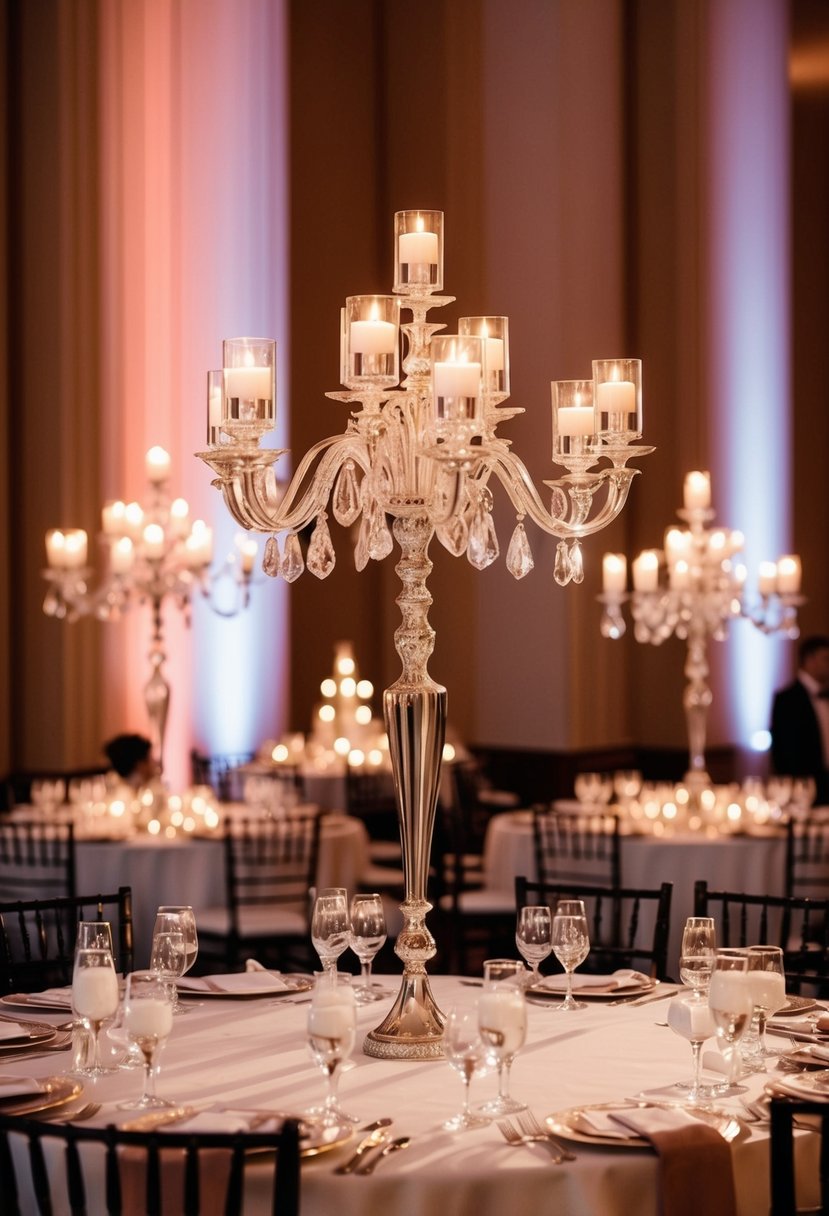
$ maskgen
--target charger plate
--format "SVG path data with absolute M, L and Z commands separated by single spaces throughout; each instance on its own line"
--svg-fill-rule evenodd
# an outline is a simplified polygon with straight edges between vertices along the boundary
M 272 986 L 262 985 L 246 991 L 221 990 L 217 988 L 201 987 L 187 987 L 187 979 L 177 980 L 177 988 L 180 998 L 240 1000 L 251 1000 L 263 997 L 289 997 L 310 990 L 314 982 L 310 976 L 299 974 L 284 974 L 279 977 L 280 982 Z M 211 977 L 193 977 L 207 980 Z
M 82 1083 L 65 1075 L 48 1077 L 39 1080 L 39 1091 L 4 1100 L 0 1097 L 0 1113 L 7 1115 L 28 1115 L 50 1110 L 69 1102 L 79 1096 L 83 1091 Z
M 0 1058 L 8 1054 L 13 1054 L 18 1051 L 27 1051 L 36 1046 L 46 1045 L 58 1036 L 58 1029 L 47 1023 L 30 1022 L 21 1025 L 21 1033 L 13 1038 L 3 1038 L 0 1042 Z

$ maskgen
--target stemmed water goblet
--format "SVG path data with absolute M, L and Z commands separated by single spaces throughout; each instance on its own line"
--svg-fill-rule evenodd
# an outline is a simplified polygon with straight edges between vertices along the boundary
M 754 1064 L 758 1071 L 766 1071 L 765 1058 L 782 1054 L 767 1048 L 765 1037 L 767 1019 L 786 1004 L 785 976 L 783 952 L 782 947 L 767 945 L 755 945 L 747 948 L 749 986 L 754 1006 L 752 1031 L 756 1024 L 756 1046 L 748 1053 L 744 1052 L 744 1060 L 747 1054 L 750 1063 Z
M 738 1073 L 740 1061 L 739 1043 L 751 1023 L 753 1004 L 748 975 L 748 958 L 746 950 L 722 949 L 716 952 L 709 990 L 708 1002 L 720 1048 L 728 1062 L 728 1080 L 729 1088 L 733 1087 Z
M 349 921 L 349 944 L 361 963 L 361 980 L 359 985 L 354 988 L 354 998 L 359 1005 L 382 999 L 385 993 L 372 988 L 371 976 L 372 960 L 386 940 L 385 916 L 381 898 L 377 892 L 369 894 L 356 894 L 351 901 Z
M 709 917 L 694 917 L 686 918 L 682 939 L 680 957 L 680 978 L 692 991 L 689 999 L 700 1003 L 709 986 L 714 964 L 716 945 L 716 933 L 714 919 Z
M 119 1001 L 118 982 L 110 949 L 98 947 L 78 949 L 75 954 L 72 985 L 72 1005 L 73 1011 L 90 1034 L 92 1041 L 92 1062 L 88 1065 L 82 1065 L 76 1070 L 84 1076 L 97 1077 L 115 1070 L 101 1064 L 99 1037 L 103 1022 L 117 1013 Z
M 554 1009 L 561 1011 L 568 1011 L 585 1007 L 585 1002 L 575 1000 L 572 993 L 572 978 L 574 970 L 587 958 L 590 946 L 588 926 L 583 902 L 575 900 L 559 901 L 552 923 L 552 945 L 553 951 L 565 970 L 567 983 L 565 1000 Z
M 525 962 L 531 967 L 531 976 L 528 982 L 529 987 L 537 986 L 541 980 L 539 969 L 540 963 L 552 952 L 552 914 L 548 905 L 527 905 L 519 908 L 515 935 L 516 945 Z
M 349 914 L 346 888 L 323 888 L 318 893 L 314 903 L 311 922 L 311 931 L 312 943 L 322 963 L 324 971 L 333 976 L 337 974 L 337 959 L 349 947 Z
M 179 1000 L 175 981 L 185 973 L 187 960 L 186 934 L 182 916 L 176 913 L 159 912 L 156 916 L 153 934 L 150 963 L 150 970 L 162 976 L 170 987 L 174 1015 L 185 1009 Z
M 527 1022 L 524 986 L 527 973 L 522 961 L 510 959 L 485 960 L 484 967 L 484 985 L 478 1004 L 478 1025 L 480 1036 L 498 1073 L 498 1096 L 480 1107 L 484 1114 L 497 1117 L 526 1109 L 526 1105 L 512 1098 L 509 1092 L 510 1069 L 515 1056 L 525 1041 Z
M 701 1054 L 703 1043 L 715 1035 L 715 1026 L 712 1014 L 706 1002 L 696 993 L 692 996 L 679 995 L 672 1000 L 668 1008 L 667 1021 L 670 1028 L 676 1033 L 690 1042 L 693 1055 L 693 1074 L 690 1082 L 676 1082 L 677 1088 L 688 1090 L 687 1099 L 689 1104 L 695 1105 L 717 1091 L 717 1087 L 704 1086 L 701 1082 Z
M 359 1122 L 358 1118 L 345 1112 L 339 1104 L 337 1093 L 341 1064 L 352 1052 L 356 1036 L 356 1004 L 350 976 L 326 970 L 317 973 L 307 1022 L 308 1042 L 313 1059 L 326 1075 L 327 1092 L 323 1107 L 314 1107 L 306 1113 L 321 1118 L 324 1123 L 331 1125 L 347 1122 Z
M 449 1009 L 443 1039 L 444 1056 L 452 1067 L 459 1073 L 464 1084 L 464 1098 L 462 1110 L 443 1123 L 444 1130 L 457 1131 L 486 1125 L 491 1121 L 487 1115 L 474 1113 L 470 1108 L 470 1085 L 473 1077 L 485 1073 L 487 1066 L 487 1048 L 481 1036 L 478 1023 L 479 1017 L 477 1007 L 470 1009 L 453 1008 Z
M 160 905 L 157 910 L 157 915 L 173 915 L 179 917 L 184 937 L 185 957 L 184 968 L 181 974 L 183 975 L 190 971 L 194 965 L 198 956 L 198 939 L 195 915 L 191 905 Z M 190 1013 L 190 1007 L 182 1003 L 177 995 L 173 1014 Z
M 155 1088 L 156 1060 L 159 1048 L 163 1047 L 171 1031 L 173 1022 L 173 996 L 168 982 L 162 974 L 153 970 L 133 972 L 128 976 L 124 1002 L 124 1023 L 129 1040 L 139 1048 L 144 1062 L 144 1082 L 140 1098 L 119 1104 L 120 1109 L 150 1109 L 174 1104 L 157 1096 Z

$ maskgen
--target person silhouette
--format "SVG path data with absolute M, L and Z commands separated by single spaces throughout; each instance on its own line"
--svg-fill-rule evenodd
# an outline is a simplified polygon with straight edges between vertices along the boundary
M 124 733 L 114 737 L 104 745 L 103 750 L 113 769 L 123 783 L 136 789 L 149 784 L 159 775 L 160 766 L 152 754 L 152 746 L 150 740 L 139 734 Z
M 802 640 L 798 649 L 798 670 L 796 680 L 774 694 L 771 718 L 771 758 L 775 774 L 813 777 L 816 783 L 815 804 L 829 805 L 829 635 L 813 635 Z

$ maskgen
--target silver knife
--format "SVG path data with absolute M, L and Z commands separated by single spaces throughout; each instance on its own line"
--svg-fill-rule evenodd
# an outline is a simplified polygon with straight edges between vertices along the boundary
M 389 1137 L 389 1132 L 384 1126 L 373 1130 L 361 1140 L 353 1154 L 347 1161 L 336 1167 L 333 1172 L 337 1174 L 348 1174 L 352 1172 L 359 1166 L 364 1155 L 372 1149 L 385 1144 Z
M 408 1135 L 389 1141 L 382 1149 L 363 1164 L 357 1168 L 355 1172 L 362 1176 L 370 1175 L 382 1159 L 395 1152 L 406 1148 L 410 1143 L 411 1139 Z

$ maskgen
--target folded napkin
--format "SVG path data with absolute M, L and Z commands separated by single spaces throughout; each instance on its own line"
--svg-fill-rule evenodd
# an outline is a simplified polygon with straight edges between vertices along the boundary
M 651 981 L 643 973 L 630 969 L 620 969 L 611 974 L 603 975 L 573 974 L 573 991 L 604 993 L 609 993 L 624 989 L 649 985 Z M 558 974 L 545 978 L 539 987 L 556 992 L 565 992 L 567 988 L 567 974 Z
M 813 1044 L 809 1052 L 810 1056 L 813 1058 L 829 1064 L 829 1047 L 826 1047 L 819 1044 Z
M 660 1213 L 665 1216 L 736 1216 L 737 1211 L 730 1149 L 727 1143 L 713 1127 L 695 1118 L 690 1112 L 678 1107 L 666 1108 L 648 1107 L 613 1112 L 611 1118 L 652 1142 L 659 1156 Z
M 43 1092 L 42 1082 L 34 1078 L 26 1077 L 5 1076 L 0 1078 L 0 1102 L 10 1099 L 39 1094 Z
M 574 1128 L 584 1134 L 624 1140 L 632 1138 L 635 1134 L 632 1129 L 623 1126 L 613 1117 L 616 1112 L 609 1110 L 592 1109 L 579 1112 L 571 1117 L 571 1123 Z
M 52 988 L 26 995 L 26 1004 L 47 1006 L 52 1008 L 71 1009 L 71 986 Z
M 272 992 L 276 990 L 287 989 L 289 986 L 281 976 L 274 972 L 254 970 L 239 973 L 221 974 L 202 977 L 184 977 L 176 981 L 179 992 L 208 993 L 225 993 L 229 995 L 254 994 L 258 991 Z
M 24 1027 L 17 1023 L 4 1021 L 0 1020 L 0 1043 L 6 1040 L 17 1040 L 30 1037 L 32 1033 Z

